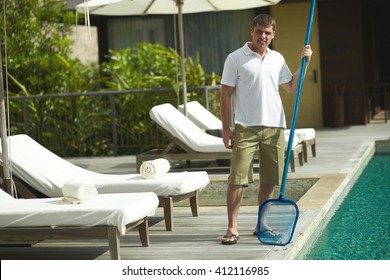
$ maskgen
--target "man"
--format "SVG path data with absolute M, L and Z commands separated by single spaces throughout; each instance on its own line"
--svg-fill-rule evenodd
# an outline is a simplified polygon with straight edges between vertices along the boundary
M 250 32 L 252 39 L 241 48 L 228 55 L 223 69 L 221 95 L 220 99 L 222 123 L 223 140 L 225 147 L 232 149 L 231 165 L 227 193 L 228 228 L 222 240 L 225 245 L 236 244 L 239 238 L 238 227 L 238 212 L 241 204 L 243 193 L 243 186 L 253 181 L 253 168 L 252 163 L 255 151 L 258 147 L 260 154 L 260 182 L 258 198 L 259 205 L 273 197 L 275 185 L 281 185 L 284 162 L 285 145 L 284 140 L 284 130 L 286 123 L 284 111 L 278 89 L 281 85 L 289 94 L 297 91 L 300 68 L 293 75 L 287 65 L 283 56 L 269 47 L 275 35 L 276 27 L 275 21 L 270 15 L 260 14 L 254 18 Z M 307 45 L 303 49 L 301 56 L 307 57 L 307 68 L 312 54 L 311 46 Z M 274 236 L 278 234 L 266 225 L 263 225 L 266 230 L 260 234 Z M 230 129 L 232 103 L 234 103 L 234 132 Z M 257 236 L 257 225 L 253 234 Z

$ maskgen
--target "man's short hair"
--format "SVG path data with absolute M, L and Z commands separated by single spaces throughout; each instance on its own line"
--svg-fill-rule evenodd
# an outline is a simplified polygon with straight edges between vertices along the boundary
M 267 14 L 258 14 L 253 20 L 252 24 L 252 28 L 254 28 L 257 24 L 268 27 L 272 25 L 273 31 L 276 31 L 276 22 L 274 18 L 271 15 Z

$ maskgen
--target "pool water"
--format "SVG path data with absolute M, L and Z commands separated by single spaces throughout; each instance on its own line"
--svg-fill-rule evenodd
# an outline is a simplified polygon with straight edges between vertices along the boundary
M 371 159 L 366 167 L 358 179 L 317 240 L 314 245 L 305 257 L 306 260 L 390 260 L 390 154 L 375 154 Z

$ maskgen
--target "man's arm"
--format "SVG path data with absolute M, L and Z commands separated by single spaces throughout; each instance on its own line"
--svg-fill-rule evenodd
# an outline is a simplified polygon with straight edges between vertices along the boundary
M 220 108 L 222 124 L 222 129 L 223 141 L 226 148 L 232 148 L 234 142 L 234 138 L 233 133 L 230 128 L 231 120 L 231 112 L 232 106 L 231 97 L 233 94 L 236 88 L 225 85 L 222 85 L 221 89 L 220 104 Z

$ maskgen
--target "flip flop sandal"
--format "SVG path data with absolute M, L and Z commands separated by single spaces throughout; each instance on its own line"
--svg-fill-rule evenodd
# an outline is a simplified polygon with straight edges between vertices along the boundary
M 222 244 L 225 245 L 231 245 L 236 244 L 239 238 L 240 237 L 234 234 L 230 235 L 224 235 L 222 240 L 221 241 Z M 225 240 L 226 239 L 228 240 Z

